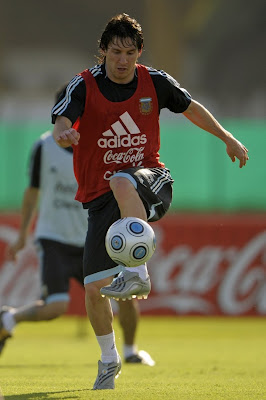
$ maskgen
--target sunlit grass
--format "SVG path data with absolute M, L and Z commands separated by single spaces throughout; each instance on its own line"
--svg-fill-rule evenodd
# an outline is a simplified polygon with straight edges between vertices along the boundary
M 35 323 L 25 323 L 18 326 L 13 339 L 10 339 L 0 358 L 0 387 L 6 400 L 80 399 L 118 399 L 128 400 L 139 399 L 152 400 L 156 399 L 199 400 L 227 399 L 234 400 L 266 400 L 266 321 L 262 318 L 211 318 L 191 317 L 187 318 L 171 317 L 142 317 L 138 332 L 138 348 L 147 350 L 156 361 L 156 365 L 152 367 L 124 364 L 114 391 L 91 391 L 97 372 L 97 363 L 100 353 L 97 342 L 87 321 L 82 319 L 66 317 L 51 322 Z M 122 341 L 120 328 L 115 320 L 117 344 L 122 355 Z

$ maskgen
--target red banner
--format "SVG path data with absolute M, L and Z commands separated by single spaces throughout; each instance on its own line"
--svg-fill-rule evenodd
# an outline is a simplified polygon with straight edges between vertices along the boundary
M 149 271 L 152 283 L 152 291 L 147 300 L 140 301 L 140 307 L 143 314 L 194 315 L 266 315 L 266 215 L 207 215 L 189 215 L 169 214 L 159 222 L 152 224 L 156 234 L 157 242 L 156 252 L 148 264 Z M 10 215 L 2 214 L 0 218 L 0 306 L 4 304 L 16 306 L 26 304 L 38 297 L 39 285 L 38 262 L 31 238 L 27 247 L 20 253 L 16 264 L 7 262 L 5 256 L 7 245 L 16 239 L 19 216 L 14 214 Z M 85 315 L 84 300 L 84 291 L 72 281 L 70 306 L 68 312 L 74 314 Z

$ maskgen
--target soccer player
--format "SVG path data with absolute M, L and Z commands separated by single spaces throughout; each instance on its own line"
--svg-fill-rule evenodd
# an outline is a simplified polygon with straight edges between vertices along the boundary
M 194 124 L 222 140 L 232 161 L 239 159 L 241 169 L 248 160 L 247 148 L 229 132 L 224 129 L 207 109 L 191 97 L 189 93 L 179 85 L 175 79 L 163 71 L 142 65 L 137 62 L 143 50 L 143 34 L 141 26 L 137 21 L 126 14 L 114 16 L 107 24 L 99 41 L 100 63 L 76 75 L 69 83 L 63 96 L 52 108 L 53 134 L 56 141 L 61 147 L 74 146 L 74 169 L 78 184 L 76 199 L 82 203 L 84 208 L 89 210 L 88 229 L 84 257 L 84 281 L 87 313 L 97 338 L 103 356 L 98 364 L 98 375 L 94 384 L 94 389 L 114 389 L 114 378 L 120 373 L 121 361 L 117 351 L 112 323 L 112 312 L 108 298 L 118 298 L 127 299 L 133 296 L 147 296 L 151 289 L 150 281 L 146 264 L 136 268 L 126 268 L 113 262 L 107 255 L 104 243 L 107 230 L 115 220 L 125 217 L 137 217 L 150 222 L 161 219 L 171 204 L 173 180 L 169 171 L 159 159 L 160 138 L 159 129 L 159 115 L 161 109 L 166 108 L 175 113 L 182 113 Z
M 20 228 L 17 240 L 8 249 L 9 258 L 15 261 L 17 253 L 26 245 L 27 238 L 36 209 L 39 210 L 35 232 L 36 243 L 40 264 L 40 270 L 42 289 L 42 298 L 24 307 L 14 308 L 5 306 L 0 309 L 0 354 L 3 349 L 16 324 L 25 321 L 32 321 L 36 322 L 54 319 L 66 312 L 69 301 L 69 290 L 70 278 L 75 278 L 83 287 L 83 253 L 87 227 L 87 211 L 82 208 L 81 204 L 74 199 L 77 188 L 77 183 L 73 171 L 73 151 L 71 146 L 65 149 L 59 147 L 54 140 L 51 132 L 46 132 L 35 144 L 31 152 L 29 174 L 30 182 L 24 193 Z M 131 301 L 118 301 L 118 314 L 124 337 L 124 354 L 125 362 L 132 363 L 140 363 L 153 366 L 154 362 L 146 351 L 138 352 L 135 342 L 135 337 L 139 314 L 138 303 L 136 299 L 131 305 Z

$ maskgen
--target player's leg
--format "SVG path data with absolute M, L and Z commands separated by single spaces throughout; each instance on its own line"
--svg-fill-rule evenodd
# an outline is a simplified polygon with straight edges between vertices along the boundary
M 143 215 L 142 219 L 151 222 L 161 219 L 165 214 L 169 208 L 172 200 L 172 188 L 173 180 L 168 169 L 164 168 L 137 168 L 130 168 L 115 174 L 110 181 L 110 187 L 114 186 L 114 196 L 118 198 L 120 202 L 121 216 L 123 211 L 124 214 L 134 213 L 134 203 L 137 203 L 137 208 Z M 113 182 L 117 181 L 124 178 L 123 182 L 119 181 L 119 185 L 115 186 Z M 123 186 L 124 184 L 126 189 L 126 193 L 123 195 Z M 129 200 L 130 195 L 134 200 L 132 201 Z M 126 179 L 130 184 L 125 185 Z M 125 216 L 137 216 L 135 215 L 122 215 Z M 128 206 L 126 205 L 126 201 L 128 201 Z M 142 206 L 138 204 L 141 202 Z M 144 208 L 145 214 L 143 211 Z
M 39 266 L 41 274 L 42 294 L 42 298 L 28 305 L 16 308 L 4 306 L 0 311 L 0 354 L 3 349 L 7 338 L 11 337 L 17 323 L 24 322 L 35 322 L 52 320 L 62 315 L 67 309 L 69 302 L 69 278 L 68 274 L 69 260 L 68 254 L 69 246 L 54 241 L 41 239 L 38 243 L 37 250 L 39 258 Z
M 118 314 L 120 323 L 123 333 L 124 344 L 123 349 L 125 362 L 130 363 L 138 363 L 153 366 L 155 363 L 151 358 L 148 353 L 142 351 L 138 351 L 136 343 L 136 338 L 137 328 L 139 320 L 140 314 L 138 301 L 136 299 L 132 301 L 118 301 Z M 72 271 L 72 277 L 76 279 L 79 283 L 83 285 L 83 270 L 82 266 L 83 252 L 79 251 L 76 258 L 72 263 L 73 268 Z M 96 310 L 96 309 L 93 305 L 87 304 L 87 313 L 92 321 L 97 320 L 99 315 L 105 313 L 98 310 L 97 311 L 95 316 L 91 314 L 91 310 Z M 96 321 L 96 330 L 98 325 Z M 107 305 L 109 308 L 109 301 Z M 103 284 L 102 282 L 100 286 Z
M 113 328 L 113 313 L 109 299 L 101 297 L 100 290 L 101 286 L 110 283 L 112 279 L 111 277 L 91 283 L 85 284 L 85 301 L 87 314 L 94 331 L 101 350 L 101 359 L 98 363 L 98 374 L 93 387 L 94 390 L 103 389 L 112 389 L 115 387 L 114 380 L 119 374 L 121 369 L 121 361 L 116 347 L 115 338 L 115 334 Z
M 123 216 L 137 216 L 128 214 L 129 210 L 134 213 L 132 202 L 128 208 L 125 205 L 130 193 L 136 204 L 142 203 L 142 208 L 145 212 L 146 220 L 151 221 L 155 221 L 161 218 L 166 212 L 171 204 L 172 196 L 172 179 L 168 170 L 163 168 L 130 168 L 114 175 L 110 183 L 111 188 L 113 181 L 118 182 L 114 187 L 114 195 L 120 203 L 120 208 L 124 212 Z M 108 297 L 116 299 L 130 299 L 136 297 L 145 299 L 151 290 L 151 286 L 146 264 L 141 266 L 132 268 L 126 267 L 124 271 L 112 281 L 111 285 L 101 288 L 101 294 Z M 123 186 L 126 186 L 126 194 L 123 195 Z M 141 210 L 141 207 L 137 206 L 137 210 Z M 128 179 L 128 184 L 124 183 Z M 122 183 L 121 179 L 125 179 Z
M 136 217 L 147 221 L 147 216 L 145 208 L 136 189 L 136 185 L 134 181 L 130 179 L 132 177 L 128 175 L 126 177 L 121 173 L 113 176 L 110 182 L 110 187 L 118 204 L 120 210 L 121 218 L 128 217 Z
M 14 320 L 13 325 L 15 325 L 20 322 L 34 322 L 50 320 L 54 319 L 58 317 L 63 314 L 66 310 L 68 305 L 68 301 L 60 301 L 48 304 L 46 304 L 44 300 L 38 300 L 30 304 L 17 308 L 4 306 L 2 312 L 2 320 L 4 326 L 12 326 L 12 322 L 6 322 L 10 318 Z M 10 316 L 6 315 L 10 314 Z
M 110 181 L 110 187 L 117 202 L 120 211 L 121 218 L 128 217 L 136 217 L 147 221 L 147 214 L 143 203 L 137 191 L 137 184 L 134 176 L 124 172 L 120 172 L 115 174 Z M 134 269 L 126 268 L 128 272 L 122 274 L 122 280 L 123 278 L 122 286 L 127 285 L 124 288 L 124 292 L 117 293 L 117 298 L 130 298 L 131 292 L 128 290 L 129 286 L 139 286 L 139 297 L 146 296 L 150 293 L 150 281 L 146 263 Z M 106 296 L 110 295 L 110 290 L 103 290 L 102 294 Z M 117 286 L 118 280 L 116 279 L 113 285 Z M 138 282 L 134 281 L 138 280 Z
M 118 301 L 118 316 L 121 328 L 122 328 L 124 342 L 123 349 L 124 355 L 124 359 L 126 363 L 134 363 L 144 364 L 150 366 L 154 366 L 155 362 L 148 353 L 142 350 L 138 352 L 138 348 L 136 344 L 136 339 L 137 329 L 139 321 L 140 315 L 139 305 L 138 300 L 134 299 L 130 301 L 129 300 L 123 301 L 122 300 Z
M 121 271 L 121 267 L 117 266 L 110 258 L 107 253 L 105 247 L 105 235 L 110 225 L 119 218 L 120 214 L 115 200 L 111 192 L 92 202 L 91 201 L 89 208 L 88 230 L 84 248 L 83 266 L 84 272 L 85 301 L 87 313 L 101 350 L 101 358 L 98 363 L 98 374 L 93 389 L 114 389 L 114 380 L 120 372 L 121 366 L 121 361 L 115 343 L 115 335 L 113 327 L 113 313 L 109 299 L 101 297 L 100 288 L 112 281 L 114 275 Z
M 4 306 L 0 309 L 0 355 L 6 343 L 6 339 L 12 337 L 15 326 L 20 322 L 31 322 L 46 321 L 51 320 L 60 316 L 66 311 L 68 305 L 68 301 L 60 301 L 48 304 L 47 304 L 42 300 L 38 300 L 26 306 L 16 308 L 12 307 Z
M 138 302 L 135 298 L 131 301 L 128 300 L 124 301 L 120 300 L 116 303 L 118 303 L 118 317 L 120 325 L 122 329 L 124 344 L 124 354 L 125 358 L 137 352 L 137 347 L 135 341 L 140 314 Z
M 96 336 L 106 335 L 111 333 L 112 331 L 113 315 L 112 310 L 109 299 L 103 298 L 100 294 L 100 289 L 103 285 L 112 281 L 112 277 L 111 277 L 97 281 L 85 284 L 85 300 L 86 310 L 92 326 Z M 117 358 L 117 356 L 114 357 Z

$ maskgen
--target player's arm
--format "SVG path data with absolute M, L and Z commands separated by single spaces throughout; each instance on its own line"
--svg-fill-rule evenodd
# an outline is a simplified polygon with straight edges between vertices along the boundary
M 190 104 L 186 110 L 183 113 L 191 122 L 199 127 L 204 130 L 212 134 L 222 140 L 225 144 L 227 153 L 234 163 L 236 158 L 240 161 L 239 165 L 241 169 L 244 166 L 249 158 L 247 148 L 239 141 L 229 132 L 223 128 L 220 124 L 208 110 L 202 105 L 195 100 L 191 100 Z
M 10 260 L 15 260 L 17 254 L 19 250 L 23 249 L 26 244 L 27 238 L 30 231 L 33 219 L 35 215 L 38 203 L 41 174 L 40 172 L 41 168 L 41 163 L 42 141 L 38 141 L 33 148 L 30 156 L 28 173 L 29 175 L 29 183 L 27 187 L 24 192 L 23 199 L 21 207 L 21 217 L 18 235 L 16 240 L 8 249 L 7 255 Z
M 82 116 L 84 109 L 85 105 L 86 93 L 86 86 L 84 81 L 81 76 L 77 75 L 70 81 L 66 88 L 61 94 L 57 101 L 52 110 L 52 123 L 54 123 L 53 136 L 57 144 L 62 147 L 68 147 L 72 145 L 72 144 L 77 145 L 80 137 L 79 133 L 74 129 L 72 127 L 75 122 L 78 118 Z
M 36 211 L 38 202 L 39 189 L 34 187 L 28 187 L 24 192 L 23 200 L 21 210 L 21 219 L 20 226 L 17 239 L 8 249 L 8 258 L 11 260 L 15 260 L 18 252 L 25 247 L 29 231 L 30 231 L 32 221 Z
M 53 136 L 57 144 L 61 147 L 65 148 L 71 146 L 72 144 L 77 145 L 80 137 L 80 135 L 73 127 L 72 129 L 72 124 L 71 120 L 64 116 L 57 116 L 54 127 L 53 132 Z

